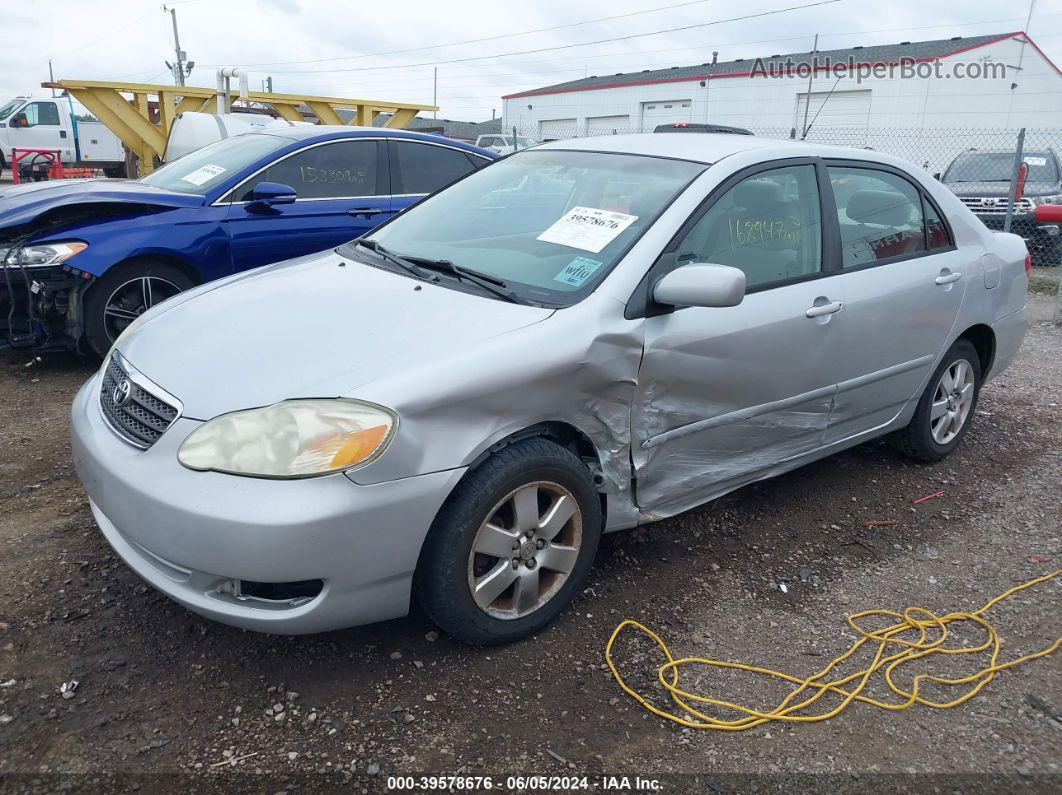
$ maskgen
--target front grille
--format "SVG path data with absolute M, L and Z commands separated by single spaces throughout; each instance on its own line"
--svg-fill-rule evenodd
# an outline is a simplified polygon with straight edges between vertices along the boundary
M 113 354 L 105 369 L 100 391 L 100 403 L 103 414 L 111 426 L 122 438 L 139 447 L 146 449 L 155 443 L 179 414 L 179 409 L 158 397 L 131 379 L 117 356 Z M 128 397 L 118 387 L 128 384 Z
M 976 214 L 990 216 L 1005 216 L 1010 203 L 1009 198 L 960 197 L 963 203 Z M 1027 198 L 1022 198 L 1015 204 L 1014 213 L 1024 213 L 1033 211 L 1035 207 L 1032 201 Z

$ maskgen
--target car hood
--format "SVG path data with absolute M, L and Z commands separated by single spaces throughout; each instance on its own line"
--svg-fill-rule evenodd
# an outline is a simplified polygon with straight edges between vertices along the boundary
M 1011 187 L 1009 182 L 944 182 L 946 187 L 959 197 L 988 197 L 1005 198 L 1009 197 Z M 1060 189 L 1058 184 L 1054 183 L 1030 182 L 1024 186 L 1023 197 L 1034 198 L 1038 196 L 1057 194 Z
M 394 371 L 406 371 L 497 336 L 543 320 L 554 310 L 514 304 L 419 281 L 353 261 L 331 251 L 278 264 L 210 284 L 165 302 L 146 315 L 138 327 L 118 342 L 118 349 L 133 366 L 184 403 L 184 416 L 204 420 L 235 410 L 257 407 L 296 397 L 334 397 L 348 395 L 359 386 Z
M 201 195 L 166 191 L 134 180 L 100 179 L 62 180 L 27 183 L 0 188 L 0 228 L 25 224 L 55 208 L 78 205 L 101 204 L 115 206 L 128 205 L 131 212 L 152 208 L 163 209 L 203 205 L 205 199 Z

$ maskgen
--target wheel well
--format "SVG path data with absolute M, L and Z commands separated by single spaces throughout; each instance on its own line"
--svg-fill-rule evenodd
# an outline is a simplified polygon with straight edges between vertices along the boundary
M 584 433 L 571 424 L 560 421 L 548 421 L 533 425 L 509 435 L 495 443 L 481 453 L 469 466 L 469 472 L 476 467 L 492 454 L 516 442 L 530 438 L 545 438 L 567 449 L 585 462 L 591 471 L 595 485 L 599 490 L 603 521 L 606 514 L 607 504 L 606 495 L 602 489 L 603 481 L 600 458 L 594 445 Z
M 978 353 L 982 377 L 982 381 L 986 378 L 994 361 L 995 347 L 995 336 L 993 330 L 985 324 L 978 324 L 967 329 L 960 337 L 969 341 L 973 344 Z
M 177 268 L 192 281 L 194 285 L 199 285 L 202 281 L 200 274 L 181 258 L 175 255 L 164 253 L 154 253 L 146 255 L 138 255 L 115 263 L 108 272 L 112 269 L 124 267 L 144 261 L 153 261 L 168 264 Z

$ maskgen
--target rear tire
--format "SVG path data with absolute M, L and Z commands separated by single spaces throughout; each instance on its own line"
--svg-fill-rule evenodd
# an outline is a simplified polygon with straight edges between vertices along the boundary
M 597 550 L 602 522 L 600 499 L 587 466 L 571 452 L 545 439 L 521 440 L 492 455 L 462 480 L 437 515 L 423 547 L 414 580 L 414 592 L 424 611 L 442 629 L 456 639 L 475 645 L 494 645 L 515 641 L 541 630 L 562 611 L 583 586 Z
M 968 339 L 960 339 L 953 344 L 939 364 L 921 397 L 911 420 L 907 427 L 891 435 L 890 441 L 897 449 L 913 459 L 924 462 L 939 461 L 949 454 L 961 441 L 968 429 L 976 409 L 982 377 L 979 354 L 973 344 Z
M 115 266 L 94 282 L 84 296 L 84 319 L 85 337 L 90 347 L 101 357 L 105 356 L 123 329 L 145 311 L 160 302 L 194 286 L 194 281 L 179 268 L 169 263 L 146 259 Z

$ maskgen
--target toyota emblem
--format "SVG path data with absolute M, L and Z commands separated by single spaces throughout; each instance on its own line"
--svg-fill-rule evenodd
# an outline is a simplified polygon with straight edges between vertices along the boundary
M 124 378 L 113 388 L 112 397 L 113 404 L 117 407 L 123 407 L 128 403 L 131 397 L 131 391 L 132 387 L 131 383 L 128 379 Z

